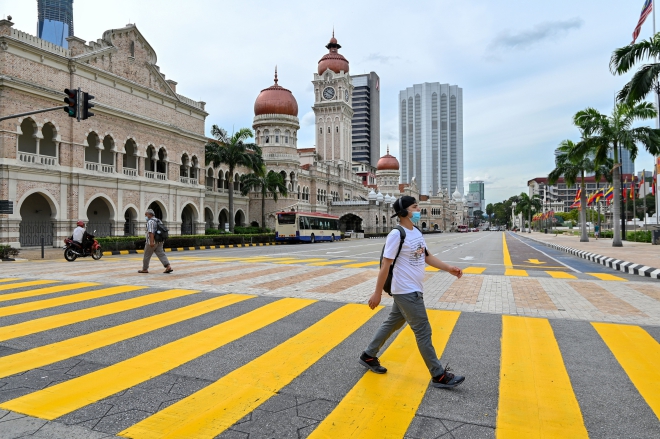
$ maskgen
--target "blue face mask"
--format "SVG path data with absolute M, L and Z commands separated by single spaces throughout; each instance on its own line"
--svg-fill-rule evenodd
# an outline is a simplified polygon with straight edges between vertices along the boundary
M 421 213 L 419 212 L 413 212 L 412 215 L 411 221 L 416 224 L 421 218 Z
M 150 218 L 147 216 L 145 216 L 145 221 L 148 221 Z

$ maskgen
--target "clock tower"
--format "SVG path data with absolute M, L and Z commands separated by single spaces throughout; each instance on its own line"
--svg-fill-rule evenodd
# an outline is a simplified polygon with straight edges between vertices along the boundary
M 329 43 L 325 46 L 329 51 L 318 63 L 318 71 L 314 75 L 313 83 L 315 95 L 315 102 L 313 107 L 316 123 L 316 151 L 320 161 L 344 162 L 347 169 L 351 169 L 352 157 L 351 135 L 352 131 L 351 122 L 353 114 L 352 103 L 352 95 L 353 87 L 349 71 L 349 62 L 337 51 L 341 47 L 335 38 L 333 30 L 333 35 Z

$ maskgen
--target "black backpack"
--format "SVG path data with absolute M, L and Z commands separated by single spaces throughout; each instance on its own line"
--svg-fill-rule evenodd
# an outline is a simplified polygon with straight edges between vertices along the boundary
M 391 296 L 391 287 L 393 275 L 393 269 L 397 259 L 401 251 L 406 235 L 405 229 L 399 225 L 398 225 L 393 228 L 398 230 L 400 234 L 400 242 L 398 250 L 396 256 L 393 261 L 389 269 L 388 275 L 385 282 L 383 289 L 386 292 Z M 381 252 L 380 261 L 380 266 L 382 267 L 383 256 L 385 247 L 385 244 Z
M 168 228 L 166 228 L 160 219 L 155 219 L 157 223 L 156 230 L 154 234 L 154 240 L 157 242 L 164 242 L 169 236 L 169 232 Z

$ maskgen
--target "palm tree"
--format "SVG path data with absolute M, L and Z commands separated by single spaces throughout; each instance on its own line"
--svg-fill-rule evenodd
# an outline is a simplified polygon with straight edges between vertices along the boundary
M 622 75 L 628 72 L 638 63 L 644 59 L 652 59 L 657 60 L 660 53 L 660 32 L 649 39 L 617 49 L 613 52 L 610 62 L 610 69 L 613 74 Z M 660 63 L 656 62 L 642 65 L 633 76 L 630 80 L 617 95 L 617 100 L 621 101 L 636 102 L 642 101 L 652 90 L 660 95 Z
M 620 174 L 619 149 L 624 148 L 630 152 L 630 157 L 634 161 L 638 152 L 637 143 L 642 144 L 649 153 L 655 156 L 660 153 L 660 130 L 647 127 L 632 127 L 636 121 L 649 119 L 657 117 L 657 112 L 652 103 L 646 102 L 634 103 L 622 102 L 616 104 L 612 112 L 611 116 L 607 116 L 592 108 L 588 108 L 577 113 L 574 117 L 574 122 L 581 130 L 586 138 L 574 149 L 574 155 L 578 157 L 591 152 L 597 164 L 605 164 L 609 153 L 613 153 L 613 169 L 612 176 L 615 196 L 613 208 L 614 228 L 613 246 L 618 247 L 622 246 L 619 221 L 621 208 L 620 203 Z
M 531 197 L 526 193 L 522 192 L 518 197 L 515 213 L 518 214 L 522 213 L 528 217 L 528 232 L 531 233 L 531 217 L 533 212 L 541 211 L 542 204 L 539 195 L 536 194 Z
M 288 194 L 286 185 L 281 175 L 272 171 L 267 172 L 264 165 L 257 172 L 241 176 L 242 195 L 247 195 L 252 189 L 260 189 L 261 193 L 261 208 L 262 218 L 261 225 L 264 230 L 266 226 L 265 199 L 268 194 L 272 195 L 274 201 L 278 201 L 278 195 L 287 196 Z
M 246 140 L 253 138 L 253 132 L 248 128 L 243 128 L 229 137 L 226 131 L 214 124 L 211 131 L 216 140 L 208 142 L 205 146 L 205 159 L 207 167 L 211 162 L 215 168 L 222 163 L 227 165 L 229 169 L 228 190 L 229 188 L 229 229 L 233 234 L 234 228 L 234 205 L 233 192 L 234 172 L 237 167 L 242 166 L 246 167 L 256 172 L 260 170 L 263 165 L 261 149 L 259 146 L 253 143 L 246 143 Z

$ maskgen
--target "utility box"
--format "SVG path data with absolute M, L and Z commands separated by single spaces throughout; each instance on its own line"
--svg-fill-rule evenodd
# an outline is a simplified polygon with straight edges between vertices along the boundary
M 651 243 L 654 245 L 660 245 L 660 228 L 659 230 L 658 228 L 651 231 L 652 235 L 651 239 Z

